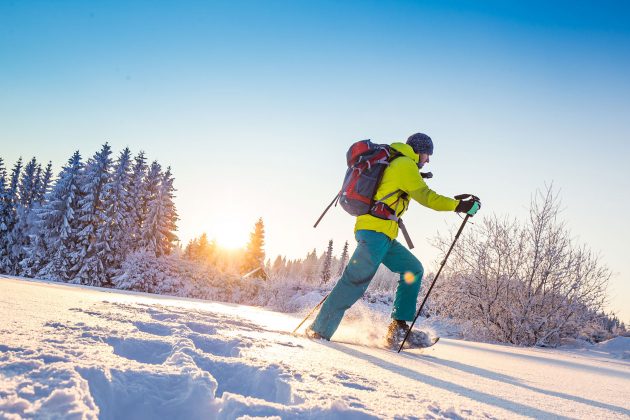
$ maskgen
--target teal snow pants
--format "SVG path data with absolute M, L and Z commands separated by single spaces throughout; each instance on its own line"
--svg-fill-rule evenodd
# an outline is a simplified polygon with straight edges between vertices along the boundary
M 358 244 L 341 277 L 323 304 L 319 313 L 310 328 L 326 339 L 330 339 L 338 327 L 346 310 L 350 307 L 363 295 L 381 263 L 394 272 L 400 274 L 391 318 L 399 320 L 412 321 L 415 315 L 416 304 L 423 274 L 423 267 L 419 260 L 406 248 L 397 241 L 391 239 L 383 233 L 367 230 L 358 230 L 355 235 Z M 405 273 L 412 273 L 407 275 L 407 281 L 405 281 Z

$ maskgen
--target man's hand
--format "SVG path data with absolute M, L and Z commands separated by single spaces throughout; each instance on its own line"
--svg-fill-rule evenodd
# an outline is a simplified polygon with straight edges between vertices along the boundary
M 456 198 L 468 196 L 469 198 L 460 201 L 455 210 L 456 212 L 465 213 L 471 216 L 474 216 L 481 206 L 480 200 L 475 196 L 464 195 L 460 195 L 455 197 Z

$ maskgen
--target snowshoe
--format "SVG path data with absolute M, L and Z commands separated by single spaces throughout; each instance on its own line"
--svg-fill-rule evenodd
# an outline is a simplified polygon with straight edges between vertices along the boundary
M 394 320 L 389 324 L 386 340 L 386 346 L 397 351 L 410 328 L 405 321 L 398 320 Z M 426 348 L 435 344 L 439 339 L 439 337 L 432 337 L 424 331 L 415 330 L 410 333 L 405 344 L 405 348 Z
M 306 337 L 312 340 L 324 340 L 329 341 L 329 339 L 327 339 L 309 327 L 309 328 L 306 329 L 305 332 Z

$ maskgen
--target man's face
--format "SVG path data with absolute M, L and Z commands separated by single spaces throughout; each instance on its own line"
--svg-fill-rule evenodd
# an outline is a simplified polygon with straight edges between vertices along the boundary
M 425 153 L 420 153 L 419 156 L 418 168 L 422 168 L 426 163 L 429 163 L 430 159 L 430 155 Z

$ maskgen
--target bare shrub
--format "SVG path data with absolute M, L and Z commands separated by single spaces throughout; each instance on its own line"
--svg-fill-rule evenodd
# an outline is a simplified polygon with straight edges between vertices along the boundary
M 578 245 L 572 239 L 565 223 L 559 220 L 560 200 L 551 185 L 543 191 L 537 191 L 531 201 L 529 215 L 524 222 L 494 215 L 485 217 L 463 232 L 434 291 L 432 311 L 450 317 L 468 320 L 488 339 L 522 345 L 557 345 L 562 338 L 576 336 L 592 322 L 604 304 L 607 284 L 611 276 L 610 270 L 600 263 L 600 258 L 584 245 Z M 436 237 L 435 244 L 445 253 L 453 239 L 452 235 Z

